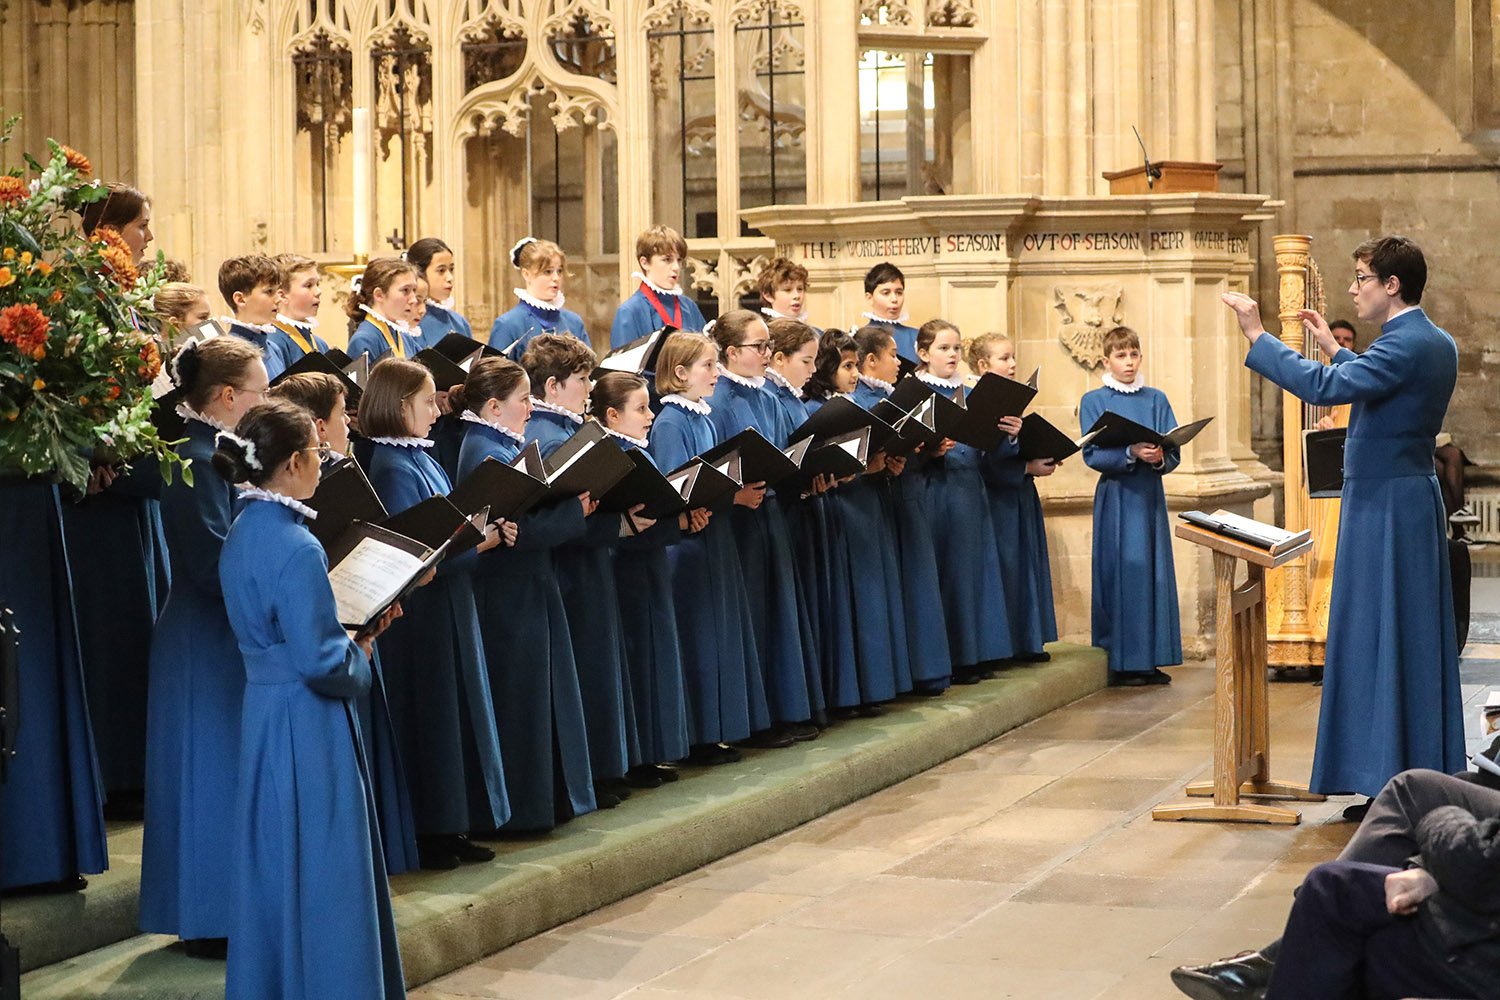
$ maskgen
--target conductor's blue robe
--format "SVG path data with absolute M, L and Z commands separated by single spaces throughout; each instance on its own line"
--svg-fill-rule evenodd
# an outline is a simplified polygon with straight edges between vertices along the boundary
M 481 638 L 472 577 L 478 557 L 473 550 L 438 563 L 436 577 L 403 600 L 403 614 L 378 639 L 390 713 L 405 771 L 418 835 L 458 834 L 500 826 L 510 815 L 490 688 L 486 654 Z M 448 476 L 424 448 L 376 442 L 369 467 L 369 480 L 387 509 L 393 515 L 451 489 Z
M 283 364 L 283 369 L 294 364 L 307 354 L 315 351 L 321 353 L 328 352 L 329 346 L 324 339 L 316 335 L 310 325 L 279 318 L 274 324 L 277 329 L 268 335 L 268 346 L 278 354 Z
M 540 334 L 557 334 L 570 335 L 587 345 L 592 346 L 581 315 L 566 309 L 545 309 L 523 302 L 516 305 L 495 320 L 490 330 L 490 344 L 496 349 L 505 352 L 508 357 L 518 362 L 532 339 Z
M 625 648 L 612 564 L 613 550 L 620 538 L 621 515 L 599 511 L 587 518 L 583 535 L 555 549 L 554 557 L 560 593 L 563 600 L 583 704 L 592 774 L 596 780 L 619 778 L 631 767 L 642 762 L 625 662 Z M 527 425 L 526 440 L 537 442 L 544 457 L 550 456 L 574 434 L 581 424 L 561 415 L 537 409 Z
M 1303 358 L 1267 333 L 1256 339 L 1245 364 L 1314 406 L 1352 403 L 1345 455 L 1341 513 L 1331 601 L 1319 730 L 1310 787 L 1321 793 L 1357 792 L 1373 796 L 1395 773 L 1415 767 L 1454 773 L 1465 768 L 1465 738 L 1443 505 L 1433 466 L 1434 437 L 1441 427 L 1456 380 L 1458 351 L 1452 338 L 1417 308 L 1389 320 L 1365 354 L 1341 351 L 1328 366 Z
M 646 336 L 667 325 L 668 319 L 664 319 L 647 298 L 643 290 L 639 287 L 616 311 L 611 328 L 610 350 L 617 349 L 635 340 Z M 669 318 L 676 318 L 677 311 L 674 301 L 680 304 L 681 322 L 680 331 L 701 332 L 706 324 L 704 317 L 696 302 L 691 297 L 680 293 L 676 295 L 657 295 Z
M 1041 504 L 1032 476 L 1026 473 L 1026 460 L 1021 458 L 1016 442 L 1008 440 L 987 457 L 983 468 L 995 531 L 1014 647 L 1017 654 L 1041 653 L 1045 643 L 1057 640 L 1049 555 Z
M 475 575 L 475 589 L 486 651 L 491 654 L 490 685 L 511 796 L 512 815 L 506 829 L 519 832 L 548 831 L 560 822 L 596 809 L 579 677 L 553 559 L 554 548 L 581 536 L 586 528 L 582 508 L 574 499 L 539 508 L 519 518 L 516 546 L 501 546 L 480 555 Z M 460 481 L 489 456 L 508 464 L 520 454 L 520 443 L 500 431 L 482 424 L 468 423 L 457 472 Z
M 1180 450 L 1166 447 L 1160 470 L 1133 458 L 1127 447 L 1103 448 L 1089 444 L 1082 449 L 1085 463 L 1102 474 L 1096 486 L 1093 516 L 1092 583 L 1092 642 L 1109 653 L 1108 669 L 1117 672 L 1150 672 L 1153 668 L 1182 663 L 1181 633 L 1170 529 L 1162 477 L 1180 464 Z M 1114 412 L 1162 433 L 1178 425 L 1166 395 L 1147 385 L 1129 394 L 1106 386 L 1086 392 L 1080 403 L 1080 422 L 1085 433 L 1106 410 Z
M 355 700 L 368 692 L 371 677 L 368 660 L 339 624 L 324 552 L 295 511 L 277 502 L 249 501 L 224 542 L 219 568 L 225 602 L 248 677 L 244 701 L 233 853 L 220 860 L 234 871 L 229 894 L 234 912 L 227 972 L 226 1000 L 317 1000 L 333 996 L 402 999 L 405 990 L 372 790 L 365 769 Z
M 434 346 L 450 334 L 456 334 L 472 339 L 473 335 L 471 324 L 463 315 L 452 309 L 427 301 L 426 311 L 418 326 L 416 340 L 419 348 L 428 348 Z
M 234 900 L 222 890 L 226 861 L 233 856 L 233 818 L 240 750 L 240 719 L 245 686 L 244 664 L 224 607 L 219 568 L 221 548 L 235 513 L 234 488 L 211 467 L 217 429 L 190 418 L 177 453 L 193 462 L 194 481 L 191 487 L 179 477 L 163 489 L 162 510 L 173 574 L 171 588 L 155 629 L 151 654 L 148 703 L 145 818 L 140 901 L 140 927 L 147 932 L 177 935 L 185 939 L 227 937 Z
M 103 872 L 107 866 L 106 836 L 102 812 L 103 795 L 89 722 L 58 487 L 41 478 L 0 477 L 0 604 L 12 608 L 19 631 L 19 695 L 23 717 L 17 734 L 16 757 L 9 762 L 8 780 L 0 783 L 0 889 L 71 879 L 75 874 Z
M 361 354 L 367 355 L 371 367 L 389 355 L 410 360 L 421 349 L 413 335 L 367 315 L 350 338 L 346 354 L 357 360 Z
M 684 661 L 691 741 L 695 744 L 739 741 L 771 724 L 744 580 L 728 509 L 718 509 L 703 532 L 684 536 L 669 549 L 680 642 Z M 711 415 L 691 412 L 674 402 L 665 402 L 650 432 L 650 449 L 660 468 L 673 471 L 719 442 Z
M 772 721 L 784 723 L 804 722 L 824 707 L 820 669 L 810 627 L 806 598 L 797 575 L 786 517 L 772 486 L 758 509 L 733 506 L 731 517 Z M 719 440 L 726 440 L 752 427 L 774 444 L 784 444 L 790 432 L 784 413 L 763 383 L 753 387 L 722 372 L 710 401 L 713 421 Z

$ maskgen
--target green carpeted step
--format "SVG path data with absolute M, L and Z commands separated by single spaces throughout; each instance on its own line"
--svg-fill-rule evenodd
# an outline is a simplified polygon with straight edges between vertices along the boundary
M 1099 649 L 1059 644 L 1050 663 L 1006 668 L 996 680 L 952 690 L 940 698 L 903 700 L 888 707 L 883 716 L 838 724 L 813 741 L 782 750 L 749 752 L 739 765 L 703 770 L 684 770 L 680 782 L 638 793 L 619 808 L 579 818 L 548 837 L 496 844 L 496 861 L 440 873 L 411 873 L 392 880 L 393 899 L 409 986 L 421 984 L 548 929 L 766 839 L 943 762 L 1105 686 L 1107 661 Z M 101 932 L 89 935 L 89 950 L 26 974 L 22 987 L 28 1000 L 111 998 L 138 1000 L 217 1000 L 223 996 L 223 964 L 187 958 L 171 938 L 135 935 L 131 927 L 111 916 L 114 943 L 100 947 Z M 31 915 L 21 948 L 76 933 L 79 928 L 49 924 L 37 908 Z M 91 885 L 75 915 L 61 909 L 46 911 L 65 921 L 92 920 Z

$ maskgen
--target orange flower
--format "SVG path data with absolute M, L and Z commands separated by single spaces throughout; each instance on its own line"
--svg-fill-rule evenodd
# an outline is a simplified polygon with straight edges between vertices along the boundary
M 68 167 L 78 171 L 82 176 L 89 177 L 92 173 L 92 164 L 85 155 L 66 145 L 62 145 L 61 150 L 65 158 Z
M 29 303 L 21 303 L 0 310 L 0 340 L 13 344 L 23 353 L 39 358 L 45 349 L 50 322 L 36 305 Z
M 26 184 L 22 178 L 9 175 L 0 175 L 0 205 L 14 204 L 23 200 L 27 197 L 28 191 Z
M 106 398 L 112 401 L 118 399 L 121 394 L 121 388 L 117 385 L 111 385 L 106 394 Z
M 14 247 L 7 246 L 0 253 L 0 257 L 7 261 L 10 261 L 16 259 L 17 253 Z
M 0 267 L 0 288 L 6 287 L 13 283 L 16 279 L 12 271 L 7 267 Z
M 54 305 L 61 302 L 65 297 L 62 289 L 55 289 L 50 295 L 48 299 L 49 304 L 53 304 Z
M 45 380 L 38 378 L 33 381 L 32 386 L 33 391 L 38 392 L 42 391 L 46 386 Z
M 115 279 L 123 288 L 130 288 L 135 284 L 138 274 L 134 259 L 134 254 L 119 232 L 112 227 L 100 226 L 94 230 L 91 239 L 99 248 L 99 254 Z
M 141 348 L 139 354 L 144 366 L 140 377 L 146 382 L 153 382 L 160 373 L 162 362 L 161 354 L 156 343 L 149 339 Z
M 50 275 L 53 270 L 52 266 L 44 260 L 38 260 L 33 267 L 33 272 L 45 277 Z

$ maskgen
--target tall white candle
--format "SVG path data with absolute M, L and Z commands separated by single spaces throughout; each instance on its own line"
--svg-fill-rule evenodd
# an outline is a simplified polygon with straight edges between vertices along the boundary
M 368 255 L 370 247 L 371 184 L 370 163 L 370 121 L 368 108 L 356 107 L 352 111 L 353 177 L 353 253 L 357 256 Z

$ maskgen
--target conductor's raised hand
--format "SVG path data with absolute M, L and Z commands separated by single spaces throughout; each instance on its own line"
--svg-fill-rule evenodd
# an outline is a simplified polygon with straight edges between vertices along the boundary
M 1325 318 L 1315 310 L 1304 309 L 1298 311 L 1298 317 L 1302 322 L 1305 330 L 1312 333 L 1325 357 L 1331 361 L 1341 348 L 1334 336 Z
M 1233 310 L 1242 333 L 1252 345 L 1265 331 L 1258 305 L 1254 299 L 1245 294 L 1237 292 L 1226 292 L 1221 295 L 1221 300 Z

